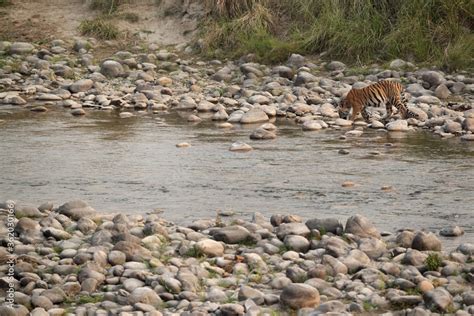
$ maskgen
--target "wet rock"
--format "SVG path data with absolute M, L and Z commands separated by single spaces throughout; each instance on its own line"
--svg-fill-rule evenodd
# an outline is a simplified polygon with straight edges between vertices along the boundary
M 249 135 L 250 139 L 257 140 L 265 140 L 274 139 L 276 138 L 276 134 L 273 132 L 262 128 L 258 128 Z
M 366 218 L 361 215 L 357 214 L 357 215 L 352 216 L 347 220 L 345 230 L 346 233 L 350 233 L 356 235 L 360 237 L 368 237 L 381 238 L 380 234 L 374 225 Z
M 224 246 L 220 243 L 214 240 L 208 239 L 204 239 L 199 241 L 195 244 L 196 249 L 201 253 L 205 254 L 206 256 L 213 257 L 219 257 L 223 255 L 224 251 Z
M 240 120 L 240 123 L 246 124 L 264 122 L 269 120 L 269 118 L 267 114 L 260 108 L 254 108 L 243 114 L 243 115 Z
M 302 128 L 305 131 L 312 131 L 321 130 L 322 128 L 321 124 L 319 122 L 311 120 L 304 122 Z
M 405 120 L 398 120 L 391 122 L 386 125 L 386 129 L 389 131 L 399 131 L 397 132 L 403 131 L 407 131 L 409 130 L 407 121 Z
M 444 289 L 439 287 L 431 291 L 424 294 L 423 297 L 426 306 L 432 310 L 436 310 L 445 311 L 452 305 L 453 301 L 452 297 L 449 293 L 449 292 Z
M 455 227 L 446 227 L 441 229 L 439 233 L 441 236 L 450 237 L 455 237 L 460 236 L 464 234 L 464 230 L 458 226 L 453 226 Z
M 352 126 L 353 122 L 350 120 L 343 119 L 341 118 L 337 118 L 334 123 L 334 124 L 338 126 L 345 127 Z
M 441 241 L 431 232 L 427 233 L 419 231 L 415 236 L 412 243 L 412 248 L 417 250 L 424 251 L 430 250 L 431 251 L 440 251 L 441 249 Z
M 283 306 L 287 306 L 294 309 L 298 309 L 306 307 L 314 307 L 318 306 L 320 302 L 320 298 L 318 290 L 308 285 L 304 284 L 290 284 L 284 287 L 280 297 L 280 301 Z
M 463 243 L 457 247 L 456 251 L 460 252 L 465 255 L 470 256 L 474 256 L 474 244 L 472 243 Z
M 85 110 L 84 110 L 81 108 L 75 108 L 77 109 L 73 109 L 70 113 L 74 116 L 82 116 L 86 114 Z
M 249 145 L 243 142 L 236 142 L 232 144 L 229 149 L 230 151 L 243 152 L 247 152 L 252 150 L 253 148 Z

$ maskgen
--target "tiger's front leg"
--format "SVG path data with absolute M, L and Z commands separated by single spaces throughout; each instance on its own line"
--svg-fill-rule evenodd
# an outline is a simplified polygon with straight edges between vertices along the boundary
M 364 119 L 367 123 L 371 123 L 370 122 L 372 116 L 368 109 L 368 107 L 364 107 L 364 109 L 362 111 L 362 115 Z
M 389 102 L 388 101 L 385 105 L 386 109 L 386 113 L 384 117 L 382 117 L 382 121 L 385 122 L 387 122 L 390 118 L 392 115 L 392 104 Z

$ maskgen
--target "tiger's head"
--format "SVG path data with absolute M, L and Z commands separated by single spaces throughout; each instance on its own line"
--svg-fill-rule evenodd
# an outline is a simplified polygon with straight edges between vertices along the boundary
M 348 98 L 343 98 L 340 102 L 337 109 L 338 111 L 339 117 L 343 119 L 348 119 L 351 107 L 349 101 L 346 99 Z

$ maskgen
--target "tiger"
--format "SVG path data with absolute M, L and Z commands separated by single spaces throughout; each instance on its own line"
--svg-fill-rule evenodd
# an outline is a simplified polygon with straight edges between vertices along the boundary
M 352 113 L 349 119 L 353 122 L 360 112 L 366 122 L 370 122 L 371 116 L 367 106 L 374 106 L 376 107 L 385 105 L 386 109 L 386 115 L 381 119 L 386 122 L 392 115 L 392 106 L 395 106 L 404 119 L 412 117 L 414 118 L 418 118 L 417 114 L 407 109 L 405 96 L 403 94 L 403 87 L 399 82 L 387 80 L 383 80 L 360 89 L 351 89 L 347 95 L 339 104 L 338 109 L 339 117 L 346 119 L 349 117 L 349 113 L 352 107 Z

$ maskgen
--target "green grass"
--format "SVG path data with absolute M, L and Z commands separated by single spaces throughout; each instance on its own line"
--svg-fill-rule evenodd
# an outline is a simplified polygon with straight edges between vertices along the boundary
M 82 35 L 90 36 L 95 37 L 99 39 L 106 40 L 110 40 L 117 39 L 120 33 L 118 28 L 110 21 L 102 17 L 100 17 L 90 20 L 85 20 L 80 23 L 79 29 Z
M 474 6 L 471 0 L 455 0 L 451 1 L 437 0 L 404 1 L 384 0 L 248 0 L 244 1 L 224 0 L 207 0 L 212 13 L 202 27 L 202 34 L 206 47 L 205 53 L 212 57 L 237 57 L 249 53 L 255 54 L 257 60 L 268 62 L 276 62 L 284 60 L 292 53 L 317 54 L 325 51 L 327 58 L 341 60 L 349 63 L 362 65 L 374 62 L 383 62 L 396 58 L 400 58 L 414 62 L 434 64 L 449 70 L 474 67 Z
M 430 253 L 427 258 L 426 257 L 425 264 L 426 266 L 429 271 L 436 271 L 440 268 L 442 263 L 442 259 L 440 255 L 437 253 Z

